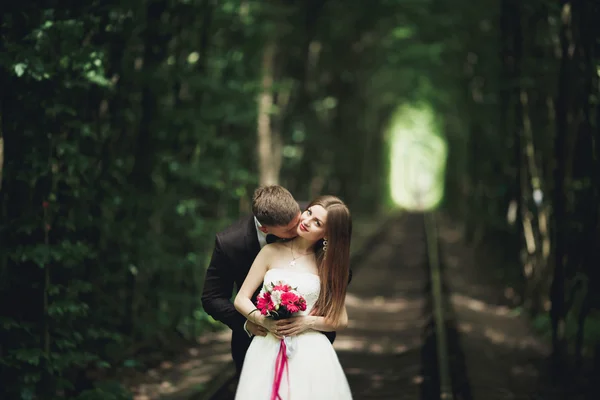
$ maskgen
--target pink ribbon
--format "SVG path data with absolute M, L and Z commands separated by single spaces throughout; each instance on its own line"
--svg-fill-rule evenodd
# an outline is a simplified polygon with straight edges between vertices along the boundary
M 279 394 L 279 389 L 282 381 L 284 369 L 287 377 L 288 385 L 288 399 L 289 397 L 289 376 L 288 361 L 286 353 L 287 349 L 286 345 L 283 338 L 280 343 L 280 348 L 276 360 L 274 379 L 272 390 L 271 400 L 283 400 Z

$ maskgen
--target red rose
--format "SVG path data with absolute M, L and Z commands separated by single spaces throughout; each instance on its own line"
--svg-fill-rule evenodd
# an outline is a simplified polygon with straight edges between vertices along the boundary
M 49 207 L 49 202 L 47 201 L 43 201 L 42 205 L 44 209 L 45 209 Z

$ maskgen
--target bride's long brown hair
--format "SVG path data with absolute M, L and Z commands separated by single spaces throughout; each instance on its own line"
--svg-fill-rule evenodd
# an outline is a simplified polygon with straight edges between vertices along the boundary
M 320 293 L 315 306 L 315 315 L 323 316 L 332 321 L 337 321 L 342 313 L 349 279 L 349 268 L 350 246 L 352 231 L 352 221 L 350 212 L 347 206 L 337 197 L 328 195 L 316 198 L 309 204 L 308 208 L 317 205 L 322 206 L 327 212 L 326 228 L 324 237 L 327 241 L 327 251 L 323 251 L 324 240 L 319 240 L 315 245 L 315 252 L 320 280 Z

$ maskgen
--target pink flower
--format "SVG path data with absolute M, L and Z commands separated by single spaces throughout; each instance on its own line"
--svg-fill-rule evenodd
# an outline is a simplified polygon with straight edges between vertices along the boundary
M 301 299 L 298 295 L 293 292 L 286 292 L 281 295 L 281 305 L 286 307 L 287 310 L 291 313 L 295 313 L 301 310 L 301 306 L 300 308 Z
M 292 290 L 291 286 L 283 283 L 279 282 L 279 284 L 275 285 L 272 290 L 275 291 L 288 292 Z
M 300 298 L 299 301 L 299 305 L 300 311 L 305 311 L 307 306 L 306 304 L 306 300 L 304 298 Z
M 257 302 L 257 307 L 260 311 L 262 315 L 267 315 L 270 310 L 271 312 L 274 308 L 273 302 L 271 300 L 271 294 L 268 292 L 264 293 L 258 297 Z
M 289 312 L 293 314 L 293 313 L 297 313 L 300 310 L 298 306 L 289 304 L 291 305 L 289 305 L 286 306 Z

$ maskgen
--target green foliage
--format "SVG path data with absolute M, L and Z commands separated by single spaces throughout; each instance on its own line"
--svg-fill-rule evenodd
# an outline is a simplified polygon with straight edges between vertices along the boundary
M 446 17 L 446 22 L 436 26 L 444 38 L 441 56 L 443 67 L 431 74 L 433 86 L 446 89 L 437 104 L 450 148 L 446 179 L 447 197 L 445 201 L 446 211 L 464 221 L 468 238 L 475 244 L 489 238 L 496 241 L 501 254 L 504 279 L 511 279 L 511 287 L 521 288 L 519 296 L 528 312 L 537 316 L 535 322 L 539 330 L 552 333 L 555 366 L 563 369 L 555 373 L 566 373 L 571 355 L 578 359 L 582 353 L 576 342 L 583 335 L 587 347 L 597 346 L 599 338 L 594 314 L 600 307 L 600 297 L 595 289 L 600 285 L 598 241 L 600 237 L 600 159 L 598 105 L 598 41 L 600 33 L 596 23 L 600 10 L 594 1 L 568 2 L 543 1 L 527 2 L 505 0 L 497 3 L 480 2 L 464 8 L 439 1 L 430 18 Z M 585 321 L 585 332 L 580 332 L 581 321 Z
M 593 349 L 600 335 L 600 318 L 597 316 L 591 316 L 586 319 L 583 332 L 583 346 L 589 349 Z M 533 326 L 536 331 L 549 340 L 552 336 L 552 329 L 551 320 L 549 315 L 543 314 L 535 317 L 533 321 Z M 579 328 L 576 313 L 570 313 L 566 321 L 565 328 L 565 337 L 569 343 L 574 343 L 579 333 Z
M 114 369 L 146 347 L 159 346 L 170 338 L 194 339 L 205 329 L 214 329 L 199 303 L 205 268 L 215 233 L 240 212 L 239 202 L 256 183 L 252 165 L 252 136 L 240 133 L 254 130 L 254 110 L 251 66 L 226 70 L 227 80 L 217 71 L 205 71 L 208 65 L 228 53 L 231 39 L 210 44 L 214 57 L 187 62 L 195 51 L 206 57 L 207 45 L 196 33 L 205 24 L 200 17 L 181 21 L 187 15 L 201 15 L 202 3 L 130 2 L 100 7 L 88 1 L 69 8 L 34 10 L 22 3 L 2 18 L 3 45 L 0 67 L 3 91 L 9 94 L 2 104 L 3 137 L 5 142 L 1 226 L 3 244 L 0 257 L 2 334 L 1 373 L 13 383 L 3 387 L 3 394 L 11 398 L 53 399 L 79 395 L 78 399 L 120 399 L 131 398 L 118 386 L 103 386 L 81 392 L 86 383 L 77 378 L 79 371 Z M 157 4 L 180 16 L 156 32 Z M 218 7 L 211 11 L 226 26 L 229 17 Z M 149 9 L 146 18 L 139 13 L 140 7 Z

